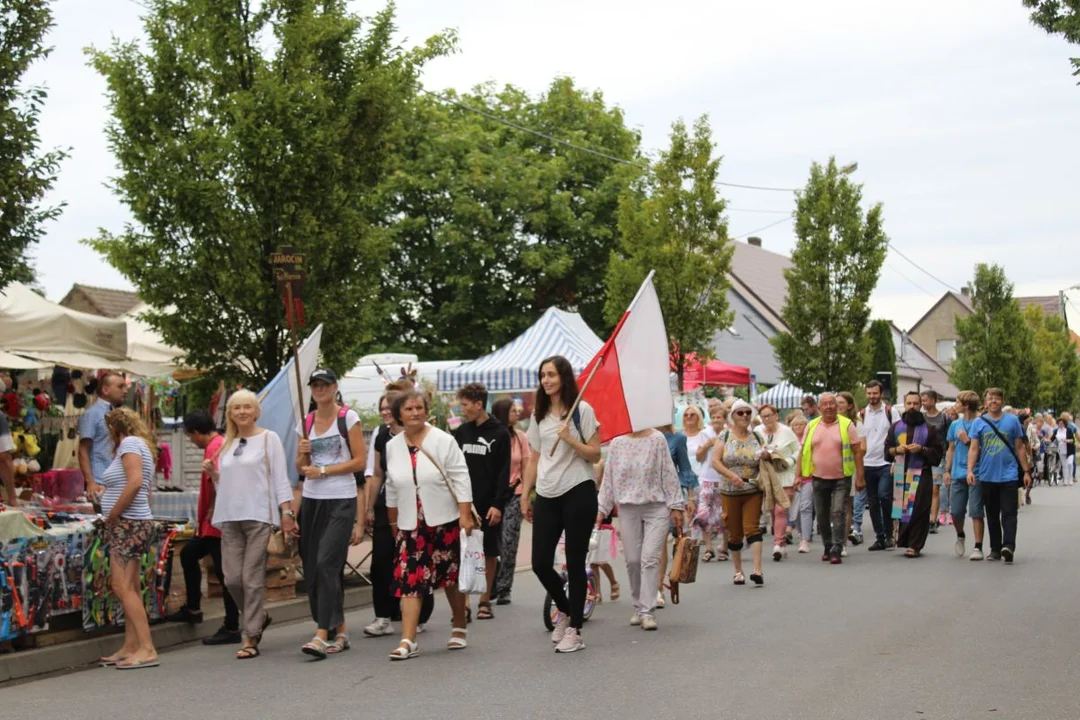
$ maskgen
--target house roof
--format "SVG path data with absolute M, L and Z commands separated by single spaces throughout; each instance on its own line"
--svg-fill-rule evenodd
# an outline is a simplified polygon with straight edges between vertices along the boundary
M 129 312 L 142 303 L 137 294 L 129 291 L 102 288 L 76 283 L 59 304 L 67 307 L 74 295 L 81 294 L 92 307 L 102 316 L 112 318 L 117 318 Z
M 973 311 L 972 298 L 968 296 L 952 291 L 948 291 L 941 296 L 910 328 L 910 332 L 914 332 L 921 324 L 925 320 L 934 313 L 934 312 L 947 298 L 952 297 L 971 313 Z
M 1028 306 L 1035 305 L 1040 306 L 1046 315 L 1062 315 L 1062 306 L 1060 297 L 1056 295 L 1050 296 L 1040 296 L 1020 297 L 1016 298 L 1021 306 L 1021 310 L 1025 310 Z
M 758 311 L 779 329 L 786 331 L 786 327 L 780 319 L 787 293 L 787 281 L 783 271 L 792 265 L 791 259 L 784 255 L 766 250 L 743 241 L 735 241 L 730 273 L 734 280 L 733 285 Z
M 900 376 L 918 380 L 922 387 L 935 390 L 944 397 L 951 399 L 956 397 L 958 390 L 950 381 L 948 372 L 932 357 L 924 351 L 890 320 L 890 326 L 897 355 L 897 371 Z

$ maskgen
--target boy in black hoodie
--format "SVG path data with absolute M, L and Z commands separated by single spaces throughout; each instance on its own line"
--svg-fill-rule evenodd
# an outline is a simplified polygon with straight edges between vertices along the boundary
M 500 523 L 505 505 L 512 495 L 509 483 L 511 452 L 511 437 L 508 429 L 486 411 L 488 393 L 484 384 L 472 383 L 461 388 L 457 393 L 465 422 L 453 433 L 465 456 L 471 480 L 474 506 L 483 520 L 484 548 L 486 559 L 486 592 L 479 598 L 477 619 L 493 619 L 490 598 L 498 561 L 501 532 L 494 527 Z

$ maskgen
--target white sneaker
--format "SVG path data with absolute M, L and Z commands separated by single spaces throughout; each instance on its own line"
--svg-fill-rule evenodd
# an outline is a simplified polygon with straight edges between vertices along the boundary
M 662 591 L 660 591 L 657 596 L 656 607 L 659 608 L 665 608 L 666 602 Z
M 379 637 L 394 634 L 395 630 L 391 621 L 387 618 L 377 618 L 372 623 L 363 628 L 364 635 L 371 637 Z
M 810 551 L 809 545 L 807 541 L 801 540 L 798 552 L 801 554 L 809 553 Z
M 557 644 L 562 642 L 570 626 L 570 622 L 568 616 L 562 616 L 557 622 L 551 636 L 552 643 Z
M 848 557 L 848 552 L 846 547 L 845 545 L 842 549 L 841 553 L 841 557 Z
M 643 630 L 648 631 L 654 631 L 658 629 L 658 625 L 654 617 L 646 615 L 641 618 L 640 626 Z
M 984 560 L 984 555 L 983 551 L 979 548 L 975 548 L 969 556 L 969 560 L 974 561 L 980 561 Z
M 773 552 L 773 560 L 779 562 L 782 558 L 784 556 L 783 549 L 780 545 L 774 545 Z
M 963 557 L 965 553 L 966 549 L 965 544 L 965 538 L 959 537 L 955 540 L 954 551 L 956 557 Z
M 579 630 L 568 626 L 561 641 L 555 646 L 555 653 L 573 653 L 585 649 L 585 645 L 580 636 Z
M 629 624 L 632 626 L 640 626 L 642 623 L 642 616 L 636 612 L 631 616 Z

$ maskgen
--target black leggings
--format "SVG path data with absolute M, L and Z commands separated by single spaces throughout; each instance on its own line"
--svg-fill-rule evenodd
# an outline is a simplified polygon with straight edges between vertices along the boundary
M 533 571 L 563 614 L 569 616 L 571 627 L 581 630 L 587 589 L 586 560 L 592 531 L 598 510 L 596 486 L 593 480 L 586 480 L 557 498 L 537 497 L 534 507 L 532 557 Z M 566 536 L 565 549 L 569 589 L 569 598 L 564 590 L 561 576 L 554 568 L 554 559 L 560 537 L 564 532 Z

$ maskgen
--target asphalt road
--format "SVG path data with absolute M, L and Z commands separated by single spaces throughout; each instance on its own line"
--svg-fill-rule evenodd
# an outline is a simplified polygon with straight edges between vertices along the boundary
M 1072 543 L 1080 501 L 1080 488 L 1035 489 L 1035 504 L 1021 510 L 1016 564 L 976 563 L 954 557 L 952 528 L 931 536 L 925 557 L 909 561 L 896 552 L 869 554 L 862 545 L 839 567 L 821 563 L 817 552 L 766 565 L 765 588 L 732 586 L 730 562 L 701 565 L 696 585 L 684 586 L 682 604 L 659 611 L 660 630 L 651 634 L 629 626 L 629 600 L 602 604 L 584 630 L 585 652 L 556 656 L 541 621 L 542 591 L 532 574 L 519 575 L 513 606 L 496 608 L 497 619 L 472 623 L 469 649 L 452 653 L 444 649 L 449 623 L 445 601 L 440 598 L 430 632 L 421 636 L 421 657 L 396 664 L 386 659 L 397 638 L 362 639 L 359 629 L 370 620 L 370 611 L 351 613 L 354 649 L 323 662 L 312 661 L 298 651 L 314 630 L 307 622 L 268 630 L 260 659 L 242 662 L 233 659 L 233 650 L 191 645 L 162 653 L 160 668 L 129 672 L 97 668 L 0 690 L 2 718 L 61 715 L 86 720 L 101 718 L 387 718 L 391 717 L 498 718 L 623 718 L 724 717 L 774 720 L 917 719 L 1078 720 L 1080 703 L 1074 680 L 1080 637 L 1080 560 Z

